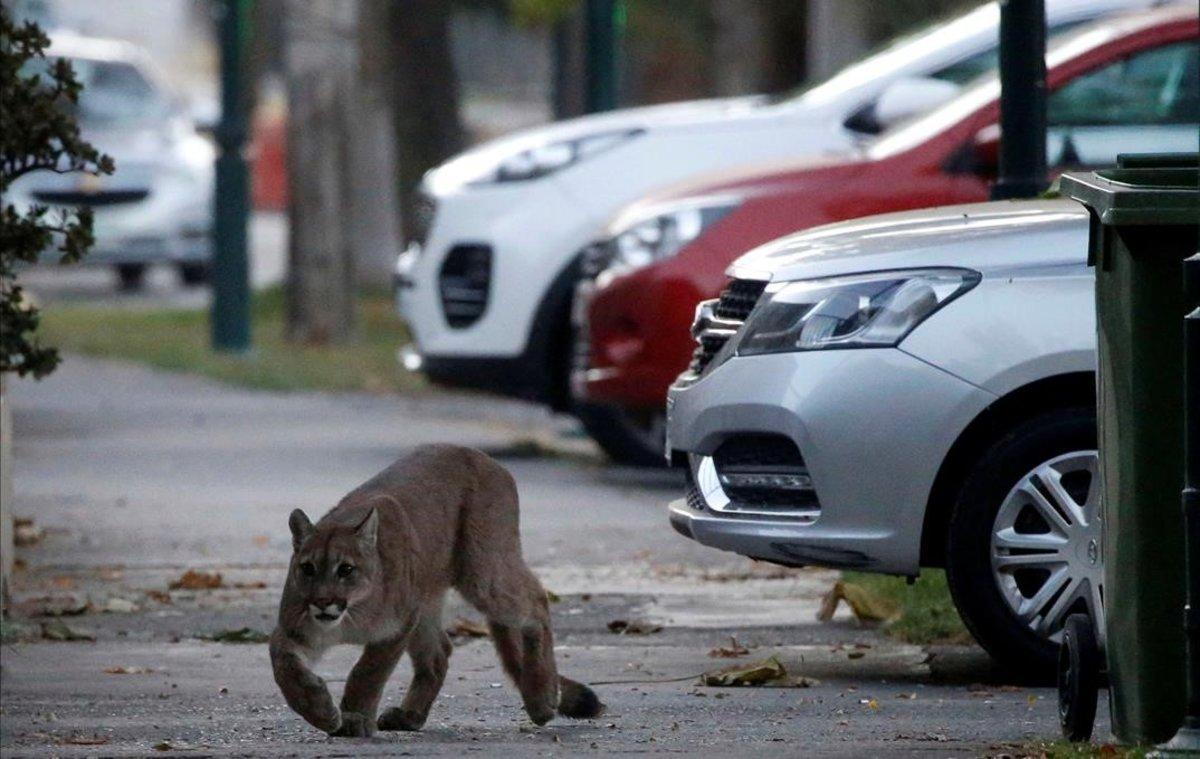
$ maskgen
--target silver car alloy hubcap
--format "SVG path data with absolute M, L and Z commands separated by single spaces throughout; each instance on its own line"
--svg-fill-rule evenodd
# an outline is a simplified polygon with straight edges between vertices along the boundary
M 1007 604 L 1018 619 L 1033 632 L 1058 642 L 1068 613 L 1085 609 L 1103 636 L 1103 561 L 1101 535 L 1101 488 L 1096 451 L 1080 451 L 1063 455 L 1040 464 L 1021 478 L 1001 503 L 991 533 L 991 563 L 994 579 Z

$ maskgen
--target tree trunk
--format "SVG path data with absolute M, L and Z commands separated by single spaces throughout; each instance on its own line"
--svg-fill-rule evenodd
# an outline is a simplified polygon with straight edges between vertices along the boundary
M 7 387 L 8 376 L 0 373 L 0 621 L 3 621 L 4 613 L 9 601 L 9 585 L 14 562 L 14 527 L 12 510 L 13 490 L 13 431 L 11 410 Z
M 783 93 L 800 86 L 809 76 L 807 53 L 808 29 L 810 23 L 809 3 L 792 0 L 767 0 L 765 7 L 766 23 L 766 61 L 762 91 L 770 93 Z
M 714 28 L 712 58 L 715 95 L 729 96 L 761 92 L 764 85 L 766 14 L 761 0 L 710 0 L 710 12 Z
M 457 78 L 451 53 L 449 30 L 450 4 L 442 0 L 407 0 L 391 4 L 391 54 L 394 58 L 392 102 L 397 184 L 400 194 L 402 230 L 406 242 L 412 240 L 416 226 L 415 195 L 424 173 L 460 150 L 463 144 L 463 129 L 459 111 Z
M 354 16 L 357 4 L 335 0 L 290 0 L 287 7 L 287 86 L 289 102 L 287 168 L 290 201 L 288 209 L 290 225 L 287 289 L 287 339 L 307 344 L 342 343 L 351 337 L 354 330 L 354 275 L 348 223 L 352 217 L 349 157 L 350 122 L 354 115 L 355 85 Z
M 349 135 L 351 204 L 350 241 L 357 285 L 382 289 L 390 285 L 392 272 L 401 244 L 398 193 L 396 189 L 395 149 L 391 107 L 392 83 L 389 24 L 391 0 L 359 0 L 356 78 L 358 89 Z
M 826 78 L 848 64 L 862 57 L 870 47 L 869 27 L 871 23 L 868 11 L 880 13 L 887 4 L 868 9 L 861 0 L 809 0 L 808 6 L 807 43 L 806 57 L 810 76 L 818 80 Z

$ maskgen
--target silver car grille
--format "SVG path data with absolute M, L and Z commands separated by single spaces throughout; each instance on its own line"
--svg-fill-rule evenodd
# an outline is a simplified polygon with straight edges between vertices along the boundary
M 760 280 L 734 279 L 725 289 L 717 299 L 700 302 L 692 328 L 692 332 L 697 344 L 687 374 L 698 376 L 706 369 L 723 346 L 741 327 L 750 314 L 766 287 L 767 282 Z

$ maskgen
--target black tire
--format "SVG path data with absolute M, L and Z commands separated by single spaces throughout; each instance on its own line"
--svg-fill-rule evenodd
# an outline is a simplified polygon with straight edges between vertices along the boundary
M 1058 659 L 1058 711 L 1063 737 L 1070 742 L 1085 742 L 1090 740 L 1093 732 L 1100 686 L 1101 656 L 1091 618 L 1085 614 L 1072 614 L 1065 623 Z
M 146 266 L 145 264 L 119 264 L 115 267 L 118 277 L 119 285 L 119 289 L 123 291 L 130 292 L 137 291 L 141 289 L 143 285 Z
M 667 463 L 664 455 L 665 435 L 665 411 L 636 412 L 615 406 L 593 404 L 576 404 L 572 410 L 589 435 L 614 462 L 641 467 L 665 467 Z
M 178 267 L 180 279 L 183 285 L 187 287 L 195 287 L 203 285 L 209 281 L 210 273 L 210 268 L 208 264 L 204 263 L 180 263 Z
M 991 565 L 992 533 L 997 515 L 1006 496 L 1025 475 L 1041 464 L 1068 453 L 1095 449 L 1097 439 L 1095 410 L 1088 408 L 1072 408 L 1044 412 L 1017 424 L 988 448 L 968 475 L 954 505 L 949 525 L 946 552 L 946 571 L 953 600 L 967 628 L 984 649 L 1007 671 L 1046 682 L 1052 681 L 1057 665 L 1058 643 L 1031 630 L 1019 620 L 1003 597 L 994 578 Z

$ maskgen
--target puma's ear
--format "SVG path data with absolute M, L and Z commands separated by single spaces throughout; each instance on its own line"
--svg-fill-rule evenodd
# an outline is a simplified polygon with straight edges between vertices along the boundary
M 376 543 L 378 528 L 378 513 L 376 507 L 371 507 L 365 518 L 359 524 L 356 528 L 356 536 L 363 546 L 369 549 L 373 549 Z
M 294 551 L 298 551 L 303 542 L 312 534 L 314 527 L 312 523 L 304 512 L 299 509 L 294 509 L 289 516 L 289 527 L 291 531 Z

